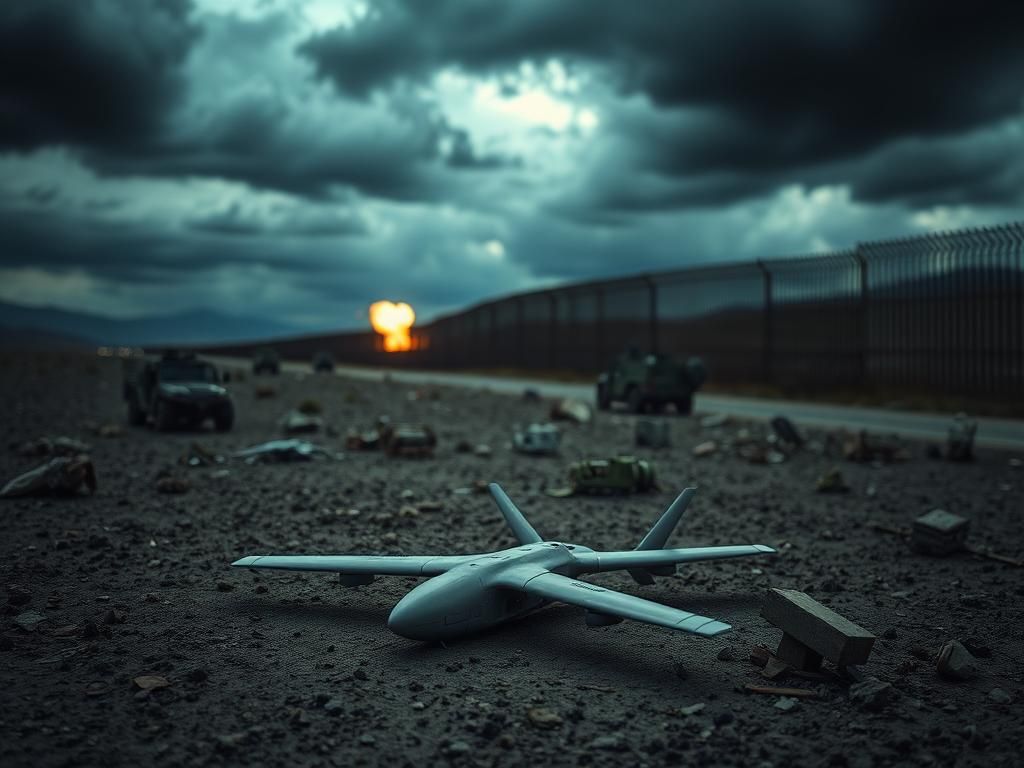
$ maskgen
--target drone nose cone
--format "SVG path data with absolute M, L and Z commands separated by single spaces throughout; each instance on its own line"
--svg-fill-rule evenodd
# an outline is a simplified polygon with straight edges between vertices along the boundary
M 389 629 L 399 635 L 413 640 L 427 640 L 432 638 L 431 625 L 439 622 L 431 620 L 430 611 L 415 599 L 410 600 L 411 593 L 398 603 L 390 613 L 387 624 Z

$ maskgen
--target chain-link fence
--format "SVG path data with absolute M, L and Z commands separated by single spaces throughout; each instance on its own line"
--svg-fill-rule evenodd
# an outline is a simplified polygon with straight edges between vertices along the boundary
M 699 355 L 706 360 L 713 382 L 726 385 L 767 386 L 793 392 L 880 389 L 1012 399 L 1024 397 L 1024 223 L 860 244 L 851 250 L 821 255 L 696 268 L 560 287 L 493 300 L 413 329 L 414 351 L 387 354 L 373 333 L 353 333 L 292 340 L 276 345 L 287 357 L 306 357 L 318 350 L 329 350 L 342 362 L 413 367 L 598 372 L 629 345 L 681 356 Z

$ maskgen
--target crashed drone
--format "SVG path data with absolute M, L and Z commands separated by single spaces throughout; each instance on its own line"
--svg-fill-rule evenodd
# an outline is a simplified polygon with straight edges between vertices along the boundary
M 653 584 L 653 575 L 671 576 L 677 564 L 775 553 L 772 548 L 761 545 L 747 545 L 668 549 L 663 548 L 697 489 L 689 487 L 682 492 L 633 551 L 598 552 L 583 546 L 543 540 L 498 484 L 491 483 L 488 489 L 521 546 L 493 553 L 446 556 L 300 555 L 248 556 L 231 564 L 236 567 L 335 572 L 346 587 L 370 584 L 376 575 L 419 576 L 435 577 L 411 590 L 393 609 L 388 620 L 389 629 L 407 638 L 425 641 L 447 640 L 473 633 L 520 616 L 555 600 L 584 608 L 589 626 L 606 626 L 628 618 L 704 636 L 714 636 L 732 629 L 725 623 L 575 579 L 582 574 L 626 570 L 639 584 Z

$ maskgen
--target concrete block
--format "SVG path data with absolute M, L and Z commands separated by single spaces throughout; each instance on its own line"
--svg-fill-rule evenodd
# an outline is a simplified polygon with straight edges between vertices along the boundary
M 782 630 L 794 640 L 839 666 L 861 665 L 868 660 L 875 638 L 871 633 L 799 591 L 772 588 L 769 592 L 761 611 L 762 617 Z
M 924 554 L 943 556 L 964 549 L 969 528 L 969 520 L 941 509 L 936 509 L 916 519 L 912 526 L 910 544 L 913 549 Z

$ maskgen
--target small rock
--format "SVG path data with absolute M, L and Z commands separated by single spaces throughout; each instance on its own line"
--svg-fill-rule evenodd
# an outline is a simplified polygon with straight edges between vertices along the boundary
M 480 444 L 475 447 L 473 452 L 477 456 L 483 458 L 489 458 L 492 454 L 492 450 L 489 445 L 484 444 Z
M 833 467 L 818 479 L 816 489 L 818 493 L 847 493 L 850 489 L 846 484 L 842 474 L 838 467 Z
M 143 691 L 152 691 L 170 686 L 172 684 L 165 677 L 156 675 L 141 675 L 132 679 L 134 684 Z
M 976 660 L 970 653 L 959 641 L 953 640 L 942 646 L 936 658 L 936 668 L 939 675 L 948 679 L 962 681 L 973 677 L 977 671 Z
M 698 458 L 710 456 L 718 450 L 718 444 L 714 441 L 706 441 L 696 445 L 693 449 L 693 455 Z
M 689 716 L 700 712 L 706 708 L 706 703 L 700 702 L 684 707 L 682 707 L 678 710 L 680 715 Z
M 783 713 L 787 713 L 793 710 L 799 706 L 799 702 L 798 699 L 792 697 L 782 696 L 773 705 L 773 707 Z
M 851 702 L 860 708 L 873 711 L 878 711 L 882 709 L 888 704 L 898 698 L 898 692 L 891 684 L 870 676 L 863 681 L 850 686 L 848 693 Z
M 32 598 L 32 593 L 26 587 L 15 584 L 11 584 L 7 586 L 8 603 L 13 606 L 23 606 L 30 602 Z
M 542 729 L 554 729 L 559 727 L 563 724 L 563 720 L 560 715 L 550 709 L 539 707 L 535 707 L 527 710 L 527 717 L 533 726 Z
M 999 704 L 1009 704 L 1012 700 L 1012 696 L 1004 690 L 1000 688 L 993 688 L 988 694 L 988 699 Z
M 184 494 L 189 488 L 187 481 L 181 478 L 167 475 L 159 478 L 156 483 L 156 491 L 168 494 Z
M 624 739 L 622 735 L 618 733 L 613 733 L 597 737 L 586 746 L 591 749 L 597 749 L 609 751 L 622 751 L 626 748 Z
M 15 624 L 27 632 L 34 632 L 39 624 L 47 620 L 44 615 L 36 611 L 28 610 L 18 614 L 14 619 Z
M 735 649 L 731 646 L 726 646 L 719 650 L 716 658 L 721 661 L 734 661 L 736 658 L 736 654 Z
M 234 585 L 228 582 L 224 581 L 218 581 L 216 585 L 217 590 L 223 592 L 228 592 L 234 590 Z

